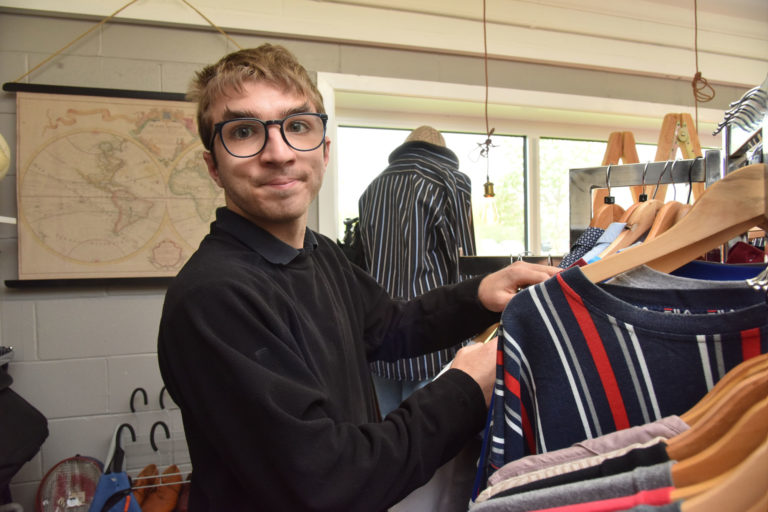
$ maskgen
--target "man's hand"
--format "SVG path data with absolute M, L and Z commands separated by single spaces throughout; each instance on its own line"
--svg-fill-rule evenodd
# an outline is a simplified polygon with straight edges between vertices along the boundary
M 450 368 L 462 370 L 471 376 L 480 386 L 483 392 L 486 402 L 486 406 L 489 406 L 496 375 L 496 354 L 498 337 L 495 337 L 486 343 L 479 342 L 468 345 L 460 349 L 457 353 Z
M 501 312 L 513 296 L 522 288 L 539 283 L 557 274 L 561 269 L 554 267 L 518 261 L 513 263 L 498 271 L 490 274 L 481 281 L 478 290 L 478 297 L 481 303 L 490 311 Z

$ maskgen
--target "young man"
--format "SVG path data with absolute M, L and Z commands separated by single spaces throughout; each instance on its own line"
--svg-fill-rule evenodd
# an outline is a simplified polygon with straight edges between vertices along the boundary
M 495 373 L 495 342 L 471 346 L 458 352 L 451 370 L 417 392 L 383 420 L 379 416 L 368 370 L 369 360 L 393 360 L 450 346 L 493 324 L 516 289 L 553 276 L 555 268 L 516 264 L 496 273 L 436 290 L 410 302 L 396 302 L 364 271 L 350 264 L 333 241 L 307 228 L 307 210 L 319 189 L 329 158 L 322 99 L 303 67 L 282 47 L 267 45 L 231 54 L 198 73 L 189 96 L 198 102 L 198 124 L 210 176 L 224 189 L 226 207 L 220 209 L 208 235 L 168 289 L 162 315 L 158 345 L 159 366 L 168 391 L 181 410 L 193 468 L 190 511 L 295 510 L 382 511 L 428 480 L 432 473 L 483 428 Z

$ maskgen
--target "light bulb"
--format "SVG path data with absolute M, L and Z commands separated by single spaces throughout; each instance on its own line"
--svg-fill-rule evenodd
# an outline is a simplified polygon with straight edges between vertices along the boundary
M 499 216 L 495 198 L 495 195 L 493 187 L 493 183 L 487 180 L 484 184 L 484 193 L 481 201 L 480 216 L 480 222 L 481 222 L 487 225 L 494 225 L 499 223 Z

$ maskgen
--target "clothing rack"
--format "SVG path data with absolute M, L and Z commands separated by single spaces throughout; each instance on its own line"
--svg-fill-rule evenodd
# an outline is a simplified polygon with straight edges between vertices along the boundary
M 719 150 L 707 150 L 702 158 L 666 161 L 569 169 L 569 193 L 570 241 L 572 245 L 588 227 L 592 216 L 592 190 L 598 188 L 635 186 L 644 184 L 650 196 L 656 184 L 683 184 L 701 182 L 707 187 L 722 177 L 722 162 Z
M 517 255 L 513 255 L 507 256 L 460 256 L 459 261 L 459 269 L 461 274 L 467 276 L 475 276 L 493 272 L 501 269 L 508 265 L 517 261 L 524 261 L 528 263 L 556 266 L 561 262 L 563 256 L 521 254 Z
M 768 75 L 762 85 L 752 88 L 738 100 L 730 104 L 730 108 L 725 112 L 723 121 L 719 123 L 713 135 L 723 131 L 724 168 L 726 173 L 730 172 L 749 163 L 747 159 L 748 152 L 758 144 L 763 141 L 762 154 L 762 162 L 768 162 L 768 153 L 764 141 L 764 134 L 768 126 Z

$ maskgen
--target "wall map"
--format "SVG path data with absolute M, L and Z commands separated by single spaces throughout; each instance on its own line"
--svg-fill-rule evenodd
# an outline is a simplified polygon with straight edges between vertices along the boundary
M 18 140 L 17 169 L 19 279 L 51 279 L 125 277 L 165 277 L 175 275 L 208 231 L 217 207 L 223 205 L 223 193 L 208 175 L 196 129 L 194 104 L 182 101 L 29 93 L 18 92 L 17 97 Z

